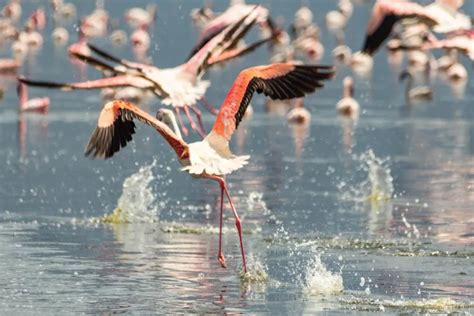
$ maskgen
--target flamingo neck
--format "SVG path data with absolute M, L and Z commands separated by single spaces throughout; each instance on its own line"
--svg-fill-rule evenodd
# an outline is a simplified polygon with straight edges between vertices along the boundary
M 178 138 L 182 140 L 182 135 L 178 125 L 177 122 L 175 115 L 171 112 L 167 115 L 165 116 L 163 121 L 162 122 L 168 126 L 176 135 Z

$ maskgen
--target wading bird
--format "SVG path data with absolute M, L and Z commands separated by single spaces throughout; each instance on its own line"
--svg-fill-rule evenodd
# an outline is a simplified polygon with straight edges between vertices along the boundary
M 346 76 L 343 81 L 343 97 L 336 105 L 336 110 L 339 115 L 348 117 L 353 118 L 358 118 L 360 110 L 360 106 L 358 102 L 353 98 L 354 92 L 354 87 L 353 80 L 350 76 Z
M 13 59 L 0 59 L 0 73 L 9 72 L 16 72 L 16 70 L 20 67 L 20 63 L 17 61 Z
M 276 29 L 269 15 L 269 10 L 261 6 L 254 7 L 256 5 L 245 4 L 245 1 L 236 1 L 234 0 L 226 11 L 217 16 L 206 24 L 201 31 L 196 44 L 191 51 L 189 58 L 193 56 L 208 42 L 217 35 L 219 34 L 230 25 L 236 23 L 251 12 L 254 12 L 256 19 L 256 23 L 265 28 L 269 29 L 274 39 L 281 31 Z
M 161 109 L 158 113 L 156 118 L 132 104 L 121 100 L 113 101 L 106 104 L 101 111 L 96 128 L 93 133 L 86 148 L 85 155 L 102 158 L 110 158 L 130 141 L 135 131 L 134 118 L 157 130 L 175 151 L 183 170 L 195 177 L 213 180 L 219 183 L 221 190 L 221 200 L 218 260 L 222 267 L 226 267 L 225 259 L 222 250 L 222 229 L 224 194 L 225 193 L 235 218 L 235 223 L 239 237 L 243 268 L 243 272 L 247 271 L 242 237 L 241 222 L 234 206 L 224 177 L 229 174 L 241 168 L 248 163 L 249 156 L 234 156 L 229 147 L 229 142 L 234 132 L 239 125 L 254 92 L 263 93 L 273 99 L 287 99 L 301 97 L 323 86 L 322 81 L 329 79 L 333 76 L 334 72 L 333 68 L 328 66 L 296 65 L 287 63 L 259 66 L 243 70 L 237 77 L 221 106 L 212 130 L 203 140 L 189 144 L 183 140 L 172 112 Z
M 399 80 L 402 81 L 406 79 L 408 81 L 406 87 L 405 93 L 406 101 L 408 105 L 412 104 L 414 102 L 418 102 L 430 100 L 432 99 L 433 93 L 431 88 L 427 86 L 423 86 L 413 87 L 414 81 L 413 74 L 408 71 L 404 71 L 399 75 Z
M 200 79 L 209 67 L 247 53 L 255 49 L 269 39 L 259 41 L 254 44 L 239 48 L 236 52 L 235 45 L 249 30 L 256 20 L 258 11 L 252 11 L 237 22 L 231 25 L 224 31 L 212 39 L 189 60 L 185 63 L 173 68 L 161 69 L 151 65 L 142 64 L 115 57 L 91 45 L 88 46 L 92 51 L 118 65 L 114 67 L 92 56 L 78 52 L 70 51 L 70 54 L 106 72 L 113 74 L 113 76 L 96 80 L 72 83 L 59 83 L 22 79 L 26 84 L 30 85 L 67 90 L 78 89 L 100 89 L 110 87 L 121 87 L 130 86 L 145 90 L 151 91 L 160 98 L 164 104 L 172 106 L 176 113 L 183 132 L 186 136 L 188 132 L 181 118 L 181 113 L 183 109 L 193 129 L 204 138 L 205 134 L 201 119 L 201 113 L 195 104 L 200 101 L 211 111 L 216 109 L 208 107 L 204 95 L 211 82 Z M 195 115 L 200 125 L 197 125 L 191 115 L 191 110 Z
M 418 25 L 420 37 L 431 31 L 442 33 L 454 32 L 471 28 L 471 22 L 469 18 L 458 11 L 465 1 L 461 0 L 438 0 L 429 5 L 424 6 L 404 0 L 378 0 L 374 5 L 371 18 L 369 20 L 365 39 L 363 47 L 360 53 L 354 55 L 353 64 L 358 65 L 367 65 L 364 67 L 371 67 L 373 63 L 372 57 L 381 45 L 390 35 L 395 24 L 405 18 L 415 18 Z
M 48 111 L 50 100 L 48 97 L 40 98 L 28 99 L 28 93 L 26 85 L 22 82 L 18 82 L 17 88 L 17 92 L 19 99 L 19 112 L 34 112 L 45 113 Z

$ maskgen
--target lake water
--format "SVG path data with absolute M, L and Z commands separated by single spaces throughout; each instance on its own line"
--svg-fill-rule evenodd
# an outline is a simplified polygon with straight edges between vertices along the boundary
M 236 207 L 243 220 L 245 249 L 249 257 L 249 269 L 255 280 L 240 280 L 240 252 L 230 209 L 225 212 L 224 250 L 229 268 L 223 269 L 216 260 L 219 212 L 219 187 L 210 181 L 195 180 L 180 171 L 173 152 L 154 131 L 140 124 L 133 142 L 108 162 L 83 158 L 84 147 L 95 125 L 102 102 L 98 91 L 63 92 L 30 88 L 30 96 L 50 96 L 51 103 L 49 115 L 18 114 L 14 80 L 0 76 L 2 88 L 8 87 L 0 104 L 1 167 L 0 174 L 0 309 L 2 314 L 125 313 L 270 313 L 275 314 L 360 313 L 375 314 L 384 311 L 391 314 L 434 313 L 474 313 L 474 83 L 468 80 L 461 95 L 455 93 L 442 77 L 433 77 L 434 101 L 406 107 L 403 85 L 398 83 L 398 71 L 389 68 L 384 48 L 376 57 L 374 72 L 370 78 L 355 77 L 355 95 L 363 109 L 359 121 L 353 126 L 336 118 L 335 105 L 341 95 L 341 81 L 351 71 L 341 65 L 335 79 L 304 101 L 313 116 L 309 126 L 289 126 L 284 116 L 264 112 L 265 97 L 257 96 L 253 99 L 254 116 L 240 126 L 232 145 L 233 152 L 252 155 L 249 165 L 228 177 Z M 189 19 L 190 10 L 201 5 L 201 1 L 167 1 L 159 2 L 158 17 L 153 35 L 152 55 L 155 65 L 169 67 L 183 62 L 198 34 Z M 44 48 L 28 59 L 20 72 L 33 78 L 63 81 L 79 80 L 80 76 L 63 49 L 54 48 L 49 35 L 53 25 L 47 25 Z M 245 67 L 267 63 L 269 54 L 265 48 L 206 74 L 212 84 L 206 96 L 211 103 L 219 105 L 238 72 Z M 324 26 L 324 14 L 335 7 L 335 1 L 308 1 L 320 26 L 326 53 L 321 63 L 332 63 L 330 53 L 336 41 Z M 349 47 L 360 48 L 370 5 L 356 5 L 346 36 Z M 299 5 L 298 1 L 262 1 L 277 16 L 283 16 L 288 24 Z M 146 1 L 108 1 L 104 4 L 114 18 L 133 5 L 147 5 Z M 121 56 L 133 58 L 128 46 L 113 48 L 106 38 L 93 41 Z M 118 208 L 129 223 L 102 223 L 100 218 Z M 24 1 L 24 13 L 39 5 L 47 6 L 47 1 Z M 93 11 L 94 1 L 81 2 L 80 15 Z M 154 114 L 161 104 L 153 99 L 143 107 Z M 209 130 L 215 118 L 206 113 L 204 123 Z M 9 56 L 9 46 L 1 47 L 1 56 Z M 94 69 L 88 69 L 90 79 L 100 76 Z M 466 13 L 474 14 L 473 6 L 465 5 Z M 226 5 L 220 2 L 214 6 L 220 12 Z M 471 73 L 472 65 L 462 58 Z

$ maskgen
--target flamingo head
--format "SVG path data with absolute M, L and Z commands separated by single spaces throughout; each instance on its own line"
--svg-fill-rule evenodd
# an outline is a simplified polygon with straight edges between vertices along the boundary
M 176 119 L 176 118 L 172 110 L 164 108 L 158 110 L 156 114 L 156 118 L 161 122 L 165 124 L 180 138 L 182 138 Z

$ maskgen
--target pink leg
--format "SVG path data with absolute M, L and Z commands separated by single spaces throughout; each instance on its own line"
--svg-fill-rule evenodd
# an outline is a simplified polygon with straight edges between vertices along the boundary
M 204 106 L 211 114 L 216 115 L 218 114 L 218 110 L 209 103 L 205 97 L 202 97 L 200 101 Z
M 247 271 L 246 264 L 245 252 L 244 251 L 242 234 L 241 221 L 236 210 L 234 206 L 229 192 L 225 183 L 225 180 L 223 180 L 224 184 L 224 190 L 226 194 L 233 213 L 235 218 L 235 223 L 238 233 L 242 258 L 244 273 L 248 272 Z
M 222 251 L 222 237 L 223 217 L 224 197 L 224 189 L 221 185 L 221 194 L 220 213 L 220 217 L 219 236 L 219 241 L 218 256 L 218 260 L 223 268 L 226 268 L 225 258 Z
M 196 124 L 189 111 L 189 107 L 187 106 L 185 106 L 184 109 L 186 115 L 190 123 L 192 129 L 196 132 L 203 138 L 206 136 L 205 133 L 198 128 Z
M 247 272 L 245 255 L 243 244 L 241 221 L 234 206 L 229 192 L 226 185 L 225 179 L 218 176 L 206 175 L 204 176 L 208 178 L 214 180 L 218 182 L 222 190 L 225 192 L 229 202 L 231 208 L 235 218 L 235 223 L 239 237 L 240 247 L 242 258 L 244 273 L 246 273 Z M 222 207 L 221 208 L 221 228 L 222 226 Z M 223 198 L 222 192 L 221 190 L 221 195 Z M 220 202 L 223 203 L 223 199 Z M 222 204 L 220 205 L 223 206 Z
M 188 130 L 185 126 L 181 116 L 180 107 L 175 107 L 175 110 L 178 121 L 181 127 L 182 132 L 186 137 L 188 134 Z
M 202 114 L 200 110 L 194 105 L 189 107 L 191 108 L 191 109 L 195 114 L 198 121 L 199 127 L 204 134 L 207 134 L 203 125 L 202 118 Z

